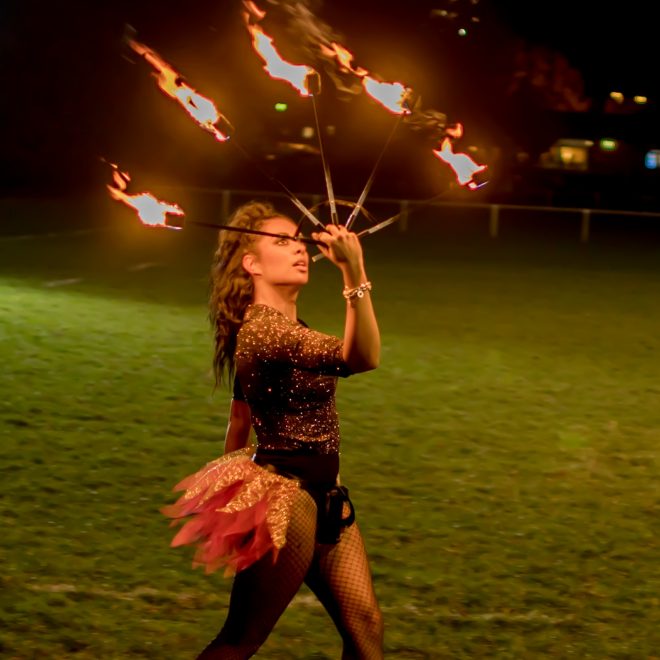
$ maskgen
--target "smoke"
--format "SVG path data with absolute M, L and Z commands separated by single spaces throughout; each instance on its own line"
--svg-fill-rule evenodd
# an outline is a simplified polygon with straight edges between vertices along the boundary
M 296 48 L 304 63 L 325 74 L 332 82 L 340 99 L 347 100 L 363 92 L 362 77 L 367 74 L 378 79 L 378 75 L 352 64 L 348 66 L 340 61 L 335 45 L 344 43 L 342 35 L 334 30 L 329 24 L 318 17 L 316 13 L 323 6 L 320 0 L 266 0 L 261 7 L 251 0 L 244 0 L 245 18 L 250 23 L 261 21 L 267 16 L 281 24 L 288 37 L 288 42 L 296 44 Z M 436 145 L 446 137 L 458 137 L 458 124 L 449 124 L 445 114 L 435 109 L 423 109 L 421 96 L 413 94 L 411 89 L 410 98 L 415 98 L 414 103 L 408 102 L 409 113 L 404 116 L 403 121 L 413 131 L 430 144 Z
M 342 35 L 333 30 L 329 24 L 319 18 L 315 13 L 322 3 L 311 0 L 267 0 L 266 5 L 269 9 L 262 9 L 249 0 L 245 0 L 246 19 L 251 23 L 261 21 L 266 15 L 282 25 L 290 43 L 296 44 L 296 49 L 305 63 L 318 71 L 323 71 L 330 79 L 337 90 L 339 97 L 345 100 L 362 92 L 361 81 L 349 72 L 341 69 L 335 59 L 332 44 L 342 42 Z

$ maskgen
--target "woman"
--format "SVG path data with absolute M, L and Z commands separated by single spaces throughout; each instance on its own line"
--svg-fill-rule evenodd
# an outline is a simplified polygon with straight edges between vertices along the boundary
M 215 331 L 216 349 L 214 363 L 217 379 L 236 377 L 225 443 L 225 455 L 178 485 L 187 492 L 166 513 L 174 517 L 192 516 L 173 541 L 173 545 L 197 542 L 196 562 L 212 570 L 223 564 L 235 573 L 226 625 L 198 658 L 248 658 L 258 650 L 304 581 L 329 612 L 343 640 L 343 658 L 382 659 L 383 627 L 363 544 L 346 488 L 338 486 L 339 431 L 334 396 L 337 377 L 370 370 L 379 365 L 380 341 L 359 239 L 343 226 L 330 225 L 312 237 L 324 243 L 319 249 L 342 272 L 347 306 L 343 341 L 311 330 L 297 319 L 296 300 L 301 287 L 307 283 L 309 259 L 305 245 L 295 238 L 297 225 L 267 204 L 252 202 L 236 210 L 229 224 L 233 226 L 275 233 L 274 237 L 222 231 L 212 270 L 211 318 Z M 256 432 L 256 451 L 248 446 L 251 427 Z

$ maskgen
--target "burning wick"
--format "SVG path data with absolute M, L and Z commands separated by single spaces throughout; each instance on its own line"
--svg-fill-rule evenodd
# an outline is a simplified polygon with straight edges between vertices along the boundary
M 310 86 L 311 80 L 318 79 L 318 74 L 314 69 L 306 65 L 295 65 L 284 60 L 275 47 L 271 38 L 258 25 L 246 24 L 251 36 L 254 49 L 264 62 L 264 69 L 272 78 L 286 81 L 296 89 L 302 97 L 311 96 Z
M 183 210 L 177 205 L 159 200 L 150 193 L 146 192 L 128 196 L 125 191 L 130 181 L 130 174 L 120 171 L 117 165 L 101 159 L 113 168 L 113 179 L 114 185 L 106 185 L 112 198 L 123 203 L 137 211 L 139 218 L 144 225 L 151 227 L 156 227 L 179 230 L 184 227 L 167 224 L 167 214 L 184 216 Z M 201 222 L 193 220 L 187 223 L 219 230 L 225 230 L 242 233 L 279 238 L 287 238 L 311 245 L 326 245 L 322 242 L 302 235 L 290 236 L 286 234 L 269 232 L 228 225 Z
M 130 38 L 127 42 L 135 52 L 143 57 L 156 71 L 155 76 L 159 87 L 166 95 L 176 100 L 197 123 L 205 130 L 213 135 L 217 141 L 223 142 L 229 139 L 229 135 L 221 131 L 216 125 L 222 120 L 226 123 L 229 128 L 233 128 L 227 118 L 219 112 L 212 101 L 197 92 L 184 81 L 183 77 L 162 59 L 156 52 L 145 45 Z
M 392 83 L 380 82 L 369 76 L 365 76 L 362 80 L 363 86 L 366 92 L 386 109 L 395 114 L 410 114 L 410 110 L 404 105 L 410 93 L 410 89 L 405 87 L 402 83 L 396 82 Z
M 166 227 L 172 229 L 182 229 L 167 224 L 167 214 L 183 216 L 185 212 L 177 205 L 159 200 L 150 193 L 145 192 L 134 195 L 127 195 L 125 191 L 130 181 L 130 175 L 119 170 L 118 166 L 112 163 L 108 163 L 113 169 L 113 179 L 114 185 L 106 185 L 112 198 L 123 203 L 136 210 L 141 221 L 144 225 L 152 227 Z
M 466 186 L 471 190 L 475 190 L 485 184 L 479 184 L 474 179 L 475 175 L 486 170 L 487 166 L 478 164 L 474 161 L 465 153 L 454 153 L 450 140 L 446 137 L 443 141 L 439 150 L 432 150 L 435 156 L 450 166 L 456 175 L 458 183 L 462 186 Z
M 409 108 L 405 105 L 410 95 L 412 90 L 399 82 L 382 82 L 369 75 L 369 71 L 361 67 L 353 65 L 354 54 L 336 42 L 332 42 L 330 49 L 321 45 L 322 53 L 334 57 L 337 61 L 341 70 L 351 73 L 361 79 L 364 90 L 387 110 L 395 114 L 410 114 Z

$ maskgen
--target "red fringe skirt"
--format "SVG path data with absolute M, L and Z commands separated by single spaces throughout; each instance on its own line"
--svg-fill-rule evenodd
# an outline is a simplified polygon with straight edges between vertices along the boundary
M 181 481 L 173 490 L 186 492 L 175 503 L 161 510 L 165 515 L 174 519 L 173 525 L 187 519 L 172 541 L 171 546 L 196 545 L 193 567 L 204 566 L 208 574 L 224 566 L 226 576 L 245 569 L 272 551 L 275 560 L 280 549 L 284 546 L 293 503 L 300 488 L 300 482 L 277 474 L 255 464 L 251 459 L 254 449 L 246 448 L 225 455 L 209 463 L 197 472 Z

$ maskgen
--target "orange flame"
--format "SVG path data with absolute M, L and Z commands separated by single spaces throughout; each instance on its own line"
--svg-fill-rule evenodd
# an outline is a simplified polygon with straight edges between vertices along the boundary
M 433 150 L 434 155 L 451 167 L 456 175 L 458 183 L 462 186 L 466 185 L 471 190 L 476 190 L 479 186 L 473 179 L 474 175 L 487 169 L 487 165 L 480 165 L 473 161 L 466 153 L 454 153 L 450 140 L 446 137 L 443 141 L 439 150 Z
M 395 114 L 408 114 L 411 112 L 403 105 L 407 98 L 410 90 L 401 83 L 397 82 L 392 83 L 380 82 L 369 76 L 365 76 L 362 80 L 363 86 L 366 92 L 388 110 Z
M 249 20 L 251 16 L 253 20 L 258 21 L 262 20 L 266 16 L 266 12 L 258 7 L 254 1 L 250 0 L 244 0 L 243 3 L 247 11 L 246 20 Z
M 316 75 L 314 69 L 305 65 L 295 65 L 285 61 L 278 52 L 273 43 L 273 39 L 267 35 L 258 25 L 248 25 L 246 25 L 252 37 L 253 47 L 265 63 L 264 69 L 272 78 L 284 80 L 293 86 L 302 96 L 306 97 L 311 95 L 308 85 L 309 76 Z
M 396 114 L 408 114 L 411 112 L 404 105 L 411 90 L 398 82 L 390 83 L 378 81 L 369 75 L 369 71 L 361 67 L 352 65 L 354 56 L 348 49 L 333 41 L 330 48 L 320 46 L 327 56 L 335 57 L 341 69 L 349 72 L 362 79 L 362 83 L 366 92 L 388 110 Z
M 160 201 L 150 193 L 141 193 L 134 195 L 129 195 L 125 193 L 130 177 L 127 173 L 121 172 L 115 164 L 109 164 L 114 168 L 113 177 L 114 185 L 108 185 L 107 187 L 112 198 L 123 203 L 136 210 L 141 221 L 144 225 L 156 227 L 158 226 L 174 228 L 166 224 L 167 214 L 183 216 L 184 212 L 178 205 Z
M 330 56 L 334 56 L 337 60 L 341 68 L 352 73 L 357 76 L 362 77 L 368 75 L 369 72 L 365 69 L 361 67 L 354 67 L 352 63 L 354 56 L 351 52 L 336 42 L 331 42 L 331 49 L 321 45 L 321 49 Z
M 128 43 L 134 51 L 143 57 L 156 71 L 155 77 L 160 88 L 165 94 L 176 100 L 197 123 L 205 130 L 213 134 L 216 140 L 223 142 L 227 140 L 229 136 L 220 131 L 216 125 L 223 118 L 228 122 L 210 99 L 198 93 L 185 82 L 180 74 L 169 65 L 154 51 L 145 45 L 131 39 Z

